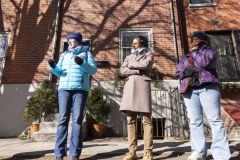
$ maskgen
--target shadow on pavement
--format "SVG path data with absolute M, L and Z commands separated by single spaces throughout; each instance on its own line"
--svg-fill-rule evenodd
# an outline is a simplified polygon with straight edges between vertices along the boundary
M 43 150 L 45 151 L 40 151 L 28 152 L 24 152 L 13 155 L 11 158 L 1 159 L 4 160 L 18 160 L 22 159 L 21 160 L 25 159 L 29 159 L 30 158 L 35 159 L 43 157 L 47 154 L 52 153 L 55 151 L 53 150 Z
M 184 155 L 191 150 L 190 146 L 180 146 L 183 145 L 188 142 L 190 141 L 181 141 L 179 142 L 170 142 L 156 143 L 154 144 L 154 148 L 162 148 L 167 147 L 167 149 L 165 149 L 158 151 L 154 152 L 154 157 L 160 157 L 158 158 L 154 158 L 154 160 L 161 160 L 165 159 L 172 158 L 180 157 Z
M 190 155 L 191 149 L 190 144 L 188 142 L 190 141 L 169 142 L 164 142 L 160 143 L 154 143 L 154 160 L 161 160 L 175 158 L 180 157 L 184 157 L 188 156 L 189 153 Z M 89 155 L 85 156 L 85 155 L 81 156 L 81 160 L 89 160 L 108 159 L 112 159 L 115 157 L 119 157 L 117 158 L 123 157 L 124 154 L 128 152 L 128 148 L 123 148 L 125 149 L 120 148 L 122 149 L 107 151 L 103 151 L 102 153 L 98 153 L 94 155 Z M 54 152 L 54 150 L 41 150 L 43 151 L 24 152 L 13 155 L 13 157 L 4 159 L 1 160 L 12 160 L 33 159 L 39 159 L 43 158 L 43 159 L 47 158 L 47 154 L 55 153 Z M 240 152 L 239 154 L 240 148 L 240 143 L 236 143 L 236 144 L 230 146 L 231 152 L 232 153 L 234 153 L 232 158 L 230 159 L 233 160 L 240 160 Z M 138 150 L 136 151 L 142 151 L 138 156 L 140 158 L 142 157 L 143 150 L 144 148 L 143 144 L 138 146 Z M 84 145 L 84 149 L 85 148 L 97 147 L 96 144 L 87 144 L 89 145 Z M 108 144 L 99 144 L 97 146 L 101 147 L 108 146 Z M 211 155 L 208 155 L 207 160 L 211 160 L 213 159 Z M 208 150 L 211 146 L 211 143 L 207 143 Z M 54 158 L 54 154 L 50 157 Z M 233 142 L 232 140 L 230 144 Z

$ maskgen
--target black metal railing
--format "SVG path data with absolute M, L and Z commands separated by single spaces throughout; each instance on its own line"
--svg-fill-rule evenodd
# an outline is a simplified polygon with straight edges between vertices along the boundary
M 217 62 L 217 66 L 216 66 L 219 77 L 221 82 L 240 82 L 240 64 L 238 62 L 236 57 L 232 55 L 220 55 L 218 58 Z
M 153 94 L 152 94 L 154 105 L 153 103 L 154 110 L 152 115 L 153 129 L 153 135 L 154 139 L 161 139 L 170 137 L 177 138 L 182 138 L 184 139 L 189 137 L 189 131 L 187 113 L 185 105 L 179 93 L 178 87 L 174 88 L 169 87 L 168 89 L 163 89 L 163 88 L 156 90 L 152 90 Z M 143 128 L 140 117 L 137 121 L 137 134 L 139 138 L 143 138 Z

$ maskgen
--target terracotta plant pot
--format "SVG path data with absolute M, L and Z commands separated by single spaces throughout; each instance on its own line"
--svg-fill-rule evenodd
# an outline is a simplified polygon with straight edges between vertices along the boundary
M 102 124 L 93 124 L 91 128 L 92 133 L 92 137 L 95 138 L 102 138 L 104 130 L 104 127 L 106 127 Z
M 39 124 L 31 124 L 30 127 L 30 131 L 29 138 L 31 139 L 32 138 L 32 134 L 35 132 L 39 131 Z

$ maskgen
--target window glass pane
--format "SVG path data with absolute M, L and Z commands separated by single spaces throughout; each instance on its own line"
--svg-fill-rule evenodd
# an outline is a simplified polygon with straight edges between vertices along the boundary
M 236 41 L 237 53 L 238 51 L 237 56 L 240 60 L 239 56 L 240 58 L 240 31 L 238 30 L 239 31 L 234 31 L 234 34 Z
M 87 51 L 92 51 L 92 43 L 91 39 L 83 39 L 82 41 L 82 45 L 85 49 L 86 48 Z M 64 39 L 62 48 L 63 52 L 68 50 L 68 43 L 66 39 L 65 41 Z
M 131 48 L 131 44 L 134 37 L 139 36 L 143 36 L 148 38 L 148 32 L 140 32 L 134 31 L 136 32 L 124 32 L 122 35 L 122 40 L 123 56 L 125 57 L 130 54 Z
M 149 43 L 149 49 L 153 50 L 152 49 L 152 45 L 153 46 L 151 41 L 150 41 L 151 39 L 150 34 L 150 30 L 148 29 L 146 30 L 121 30 L 120 33 L 120 48 L 119 63 L 121 64 L 124 60 L 130 53 L 131 49 L 131 44 L 134 37 L 139 36 L 143 36 L 147 38 Z
M 6 34 L 0 34 L 0 80 L 2 77 L 4 66 L 6 54 L 7 52 L 6 53 L 7 47 L 7 43 L 8 35 Z
M 0 57 L 5 57 L 6 55 L 5 56 L 6 51 L 5 53 L 7 40 L 7 35 L 0 35 Z
M 240 70 L 239 65 L 237 61 L 236 54 L 234 51 L 233 40 L 232 42 L 231 32 L 226 32 L 222 33 L 210 33 L 208 34 L 210 38 L 210 46 L 216 49 L 219 55 L 218 58 L 216 65 L 218 74 L 221 81 L 228 81 L 226 82 L 233 81 L 239 81 L 240 79 Z
M 3 69 L 3 62 L 4 62 L 3 58 L 0 58 L 0 79 L 2 77 Z
M 213 3 L 213 0 L 190 0 L 191 5 L 192 4 L 196 4 L 207 3 Z

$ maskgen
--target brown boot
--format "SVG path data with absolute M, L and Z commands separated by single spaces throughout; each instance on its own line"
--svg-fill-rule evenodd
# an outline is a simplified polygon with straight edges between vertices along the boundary
M 123 160 L 133 160 L 137 159 L 137 157 L 136 152 L 130 152 L 126 153 L 126 154 Z
M 153 160 L 153 156 L 152 152 L 145 152 L 143 156 L 143 160 Z

